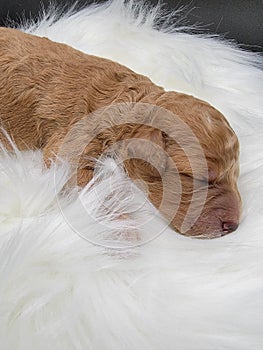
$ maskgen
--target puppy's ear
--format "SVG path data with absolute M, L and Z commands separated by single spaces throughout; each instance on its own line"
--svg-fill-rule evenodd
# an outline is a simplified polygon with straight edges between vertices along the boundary
M 163 148 L 164 148 L 164 142 L 162 132 L 161 130 L 145 125 L 138 127 L 133 136 L 134 138 L 138 138 L 147 140 Z
M 162 131 L 158 129 L 148 126 L 145 125 L 138 127 L 132 137 L 129 141 L 127 149 L 129 157 L 137 159 L 144 163 L 148 163 L 152 169 L 154 176 L 157 170 L 160 176 L 164 173 L 166 166 L 167 156 L 164 150 L 165 146 Z

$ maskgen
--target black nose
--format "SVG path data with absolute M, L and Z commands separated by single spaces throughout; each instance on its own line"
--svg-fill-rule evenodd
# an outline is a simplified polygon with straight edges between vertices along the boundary
M 230 233 L 234 231 L 238 228 L 238 223 L 234 222 L 223 222 L 222 225 L 222 229 L 225 234 Z

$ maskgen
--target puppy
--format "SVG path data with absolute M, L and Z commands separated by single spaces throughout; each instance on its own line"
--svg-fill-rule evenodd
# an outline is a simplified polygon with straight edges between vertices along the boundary
M 42 148 L 46 164 L 58 154 L 68 157 L 77 166 L 77 183 L 82 186 L 93 177 L 94 165 L 91 159 L 96 159 L 113 149 L 122 154 L 125 167 L 129 176 L 144 183 L 147 189 L 149 198 L 170 222 L 175 229 L 185 235 L 208 238 L 218 237 L 234 231 L 238 227 L 241 208 L 240 196 L 237 188 L 239 145 L 235 134 L 222 114 L 207 103 L 188 95 L 164 90 L 146 77 L 110 60 L 84 54 L 66 45 L 57 43 L 12 29 L 0 28 L 0 115 L 2 126 L 11 136 L 20 150 Z M 0 136 L 0 141 L 7 145 L 4 136 Z

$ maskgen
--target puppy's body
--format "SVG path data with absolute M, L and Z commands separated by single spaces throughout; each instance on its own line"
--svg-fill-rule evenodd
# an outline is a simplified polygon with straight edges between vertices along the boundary
M 0 63 L 1 85 L 1 118 L 7 131 L 14 137 L 20 148 L 42 147 L 46 145 L 49 139 L 58 129 L 62 129 L 99 108 L 115 103 L 124 102 L 135 102 L 148 100 L 151 93 L 154 98 L 164 93 L 163 89 L 156 86 L 146 77 L 136 74 L 127 68 L 111 61 L 82 53 L 66 45 L 54 43 L 47 39 L 25 34 L 13 29 L 0 28 L 0 47 L 1 59 Z
M 238 170 L 238 142 L 231 128 L 223 116 L 207 103 L 186 95 L 174 92 L 168 92 L 152 83 L 147 77 L 137 74 L 125 67 L 112 61 L 84 54 L 66 45 L 55 43 L 47 39 L 25 34 L 13 29 L 0 28 L 0 117 L 4 128 L 13 138 L 19 149 L 43 148 L 46 160 L 58 151 L 70 129 L 90 113 L 105 107 L 121 103 L 138 102 L 159 106 L 170 111 L 190 126 L 204 150 L 208 168 L 208 177 L 205 177 L 200 166 L 200 181 L 210 186 L 204 208 L 198 220 L 186 233 L 190 235 L 204 235 L 208 237 L 216 236 L 233 231 L 237 227 L 240 210 L 240 200 L 236 185 Z M 124 125 L 114 125 L 107 119 L 108 130 L 97 135 L 84 150 L 85 155 L 97 158 L 105 151 L 106 147 L 129 137 L 142 138 L 155 143 L 166 151 L 176 164 L 182 184 L 182 200 L 172 223 L 179 231 L 189 205 L 193 186 L 189 181 L 193 176 L 191 166 L 184 153 L 172 140 L 157 129 L 133 124 L 128 125 L 124 117 Z M 142 178 L 149 185 L 149 197 L 156 206 L 160 204 L 162 196 L 162 182 L 160 177 L 145 161 L 135 160 L 127 162 L 127 170 L 131 178 Z M 79 170 L 78 179 L 81 186 L 92 177 L 92 167 L 83 165 Z M 80 141 L 77 137 L 68 141 L 68 150 Z M 5 138 L 0 136 L 1 141 L 5 143 Z

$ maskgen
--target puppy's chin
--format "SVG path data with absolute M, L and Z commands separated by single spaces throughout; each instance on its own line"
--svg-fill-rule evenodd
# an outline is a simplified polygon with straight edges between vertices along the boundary
M 194 238 L 201 239 L 210 239 L 219 238 L 229 234 L 237 229 L 239 224 L 235 222 L 229 222 L 227 226 L 232 227 L 225 231 L 222 227 L 223 224 L 220 219 L 214 218 L 211 221 L 211 219 L 206 222 L 204 222 L 201 218 L 200 222 L 199 220 L 188 230 L 184 232 L 179 232 L 180 234 Z

